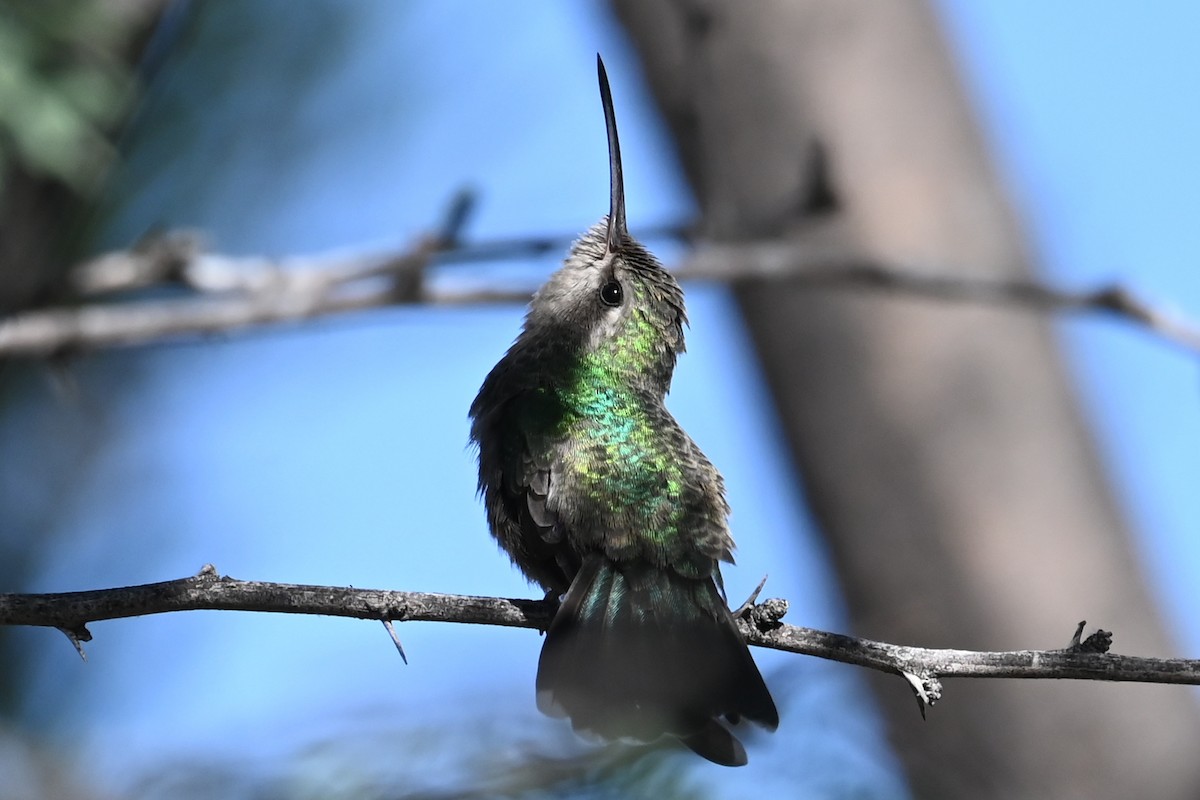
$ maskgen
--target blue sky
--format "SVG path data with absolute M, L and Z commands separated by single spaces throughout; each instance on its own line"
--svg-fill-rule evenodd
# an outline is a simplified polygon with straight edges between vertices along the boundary
M 465 413 L 479 383 L 516 334 L 523 311 L 513 306 L 475 309 L 397 309 L 208 341 L 96 354 L 72 363 L 69 388 L 46 372 L 27 378 L 17 407 L 0 424 L 0 448 L 17 454 L 0 489 L 1 509 L 49 543 L 34 589 L 68 590 L 160 580 L 194 573 L 206 561 L 239 578 L 534 597 L 490 540 L 476 499 Z M 695 210 L 625 41 L 592 3 L 308 3 L 300 14 L 282 0 L 203 6 L 201 25 L 171 58 L 140 114 L 102 220 L 101 245 L 123 245 L 155 224 L 201 228 L 225 252 L 279 254 L 403 246 L 436 223 L 457 188 L 473 186 L 482 199 L 467 234 L 478 238 L 582 230 L 607 210 L 607 166 L 592 54 L 605 54 L 621 125 L 631 229 L 687 219 Z M 484 730 L 460 755 L 431 751 L 448 772 L 488 742 L 555 749 L 570 734 L 534 710 L 532 680 L 540 639 L 532 632 L 415 624 L 399 628 L 412 664 L 403 667 L 379 625 L 341 620 L 199 613 L 95 624 L 86 666 L 57 635 L 18 631 L 38 663 L 27 716 L 105 786 L 121 789 L 164 760 L 205 755 L 268 772 L 318 741 L 373 731 L 428 739 Z M 1190 100 L 1200 69 L 1194 42 L 1200 11 L 1180 2 L 1127 13 L 1079 3 L 939 3 L 994 150 L 1047 277 L 1070 287 L 1114 280 L 1200 318 L 1200 226 L 1194 225 L 1200 109 Z M 1120 323 L 1084 320 L 1061 324 L 1065 347 L 1159 596 L 1186 653 L 1200 653 L 1200 621 L 1191 598 L 1200 568 L 1196 359 Z M 740 565 L 726 575 L 731 597 L 742 597 L 769 571 L 768 593 L 789 598 L 795 624 L 843 627 L 839 595 L 780 448 L 775 421 L 728 295 L 716 286 L 687 286 L 691 331 L 670 399 L 671 409 L 727 477 Z M 751 767 L 739 774 L 682 761 L 722 797 L 804 785 L 812 796 L 905 797 L 856 670 L 778 654 L 756 653 L 782 705 L 783 728 L 751 743 Z M 494 268 L 495 275 L 545 275 L 557 261 Z M 388 766 L 411 780 L 428 761 Z M 679 251 L 655 243 L 668 264 Z

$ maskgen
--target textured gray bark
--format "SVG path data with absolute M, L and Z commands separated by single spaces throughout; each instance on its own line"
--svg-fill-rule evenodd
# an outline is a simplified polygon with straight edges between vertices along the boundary
M 1084 616 L 1115 631 L 1127 651 L 1166 656 L 1173 650 L 1144 586 L 1125 523 L 1112 498 L 1048 325 L 1023 315 L 748 282 L 736 289 L 815 516 L 828 536 L 857 634 L 924 645 L 987 649 L 1062 645 L 1063 631 Z M 995 175 L 931 9 L 921 0 L 796 0 L 769 2 L 615 0 L 618 15 L 634 40 L 702 208 L 706 232 L 716 238 L 803 237 L 805 219 L 816 211 L 840 215 L 848 245 L 887 262 L 927 264 L 966 276 L 1014 278 L 1030 273 L 1018 227 Z M 918 798 L 1193 798 L 1200 795 L 1200 765 L 1194 757 L 1200 723 L 1192 698 L 1152 688 L 1003 682 L 965 686 L 921 723 L 908 692 L 888 681 L 875 686 Z M 824 179 L 814 167 L 822 152 L 828 167 Z
M 427 621 L 529 628 L 547 630 L 558 604 L 549 601 L 248 581 L 220 575 L 212 565 L 206 565 L 197 576 L 152 584 L 53 594 L 0 594 L 0 625 L 28 625 L 58 628 L 85 655 L 81 643 L 93 640 L 87 625 L 97 621 L 194 610 L 219 610 L 321 615 L 392 622 Z M 738 611 L 738 623 L 749 644 L 839 661 L 909 678 L 922 686 L 923 697 L 935 700 L 941 695 L 940 678 L 960 677 L 1100 680 L 1200 685 L 1200 660 L 1164 660 L 1108 653 L 1112 635 L 1101 630 L 1080 642 L 1081 623 L 1070 648 L 984 653 L 959 650 L 919 648 L 871 641 L 782 623 L 788 603 L 774 598 Z M 392 627 L 387 628 L 398 648 L 401 644 Z

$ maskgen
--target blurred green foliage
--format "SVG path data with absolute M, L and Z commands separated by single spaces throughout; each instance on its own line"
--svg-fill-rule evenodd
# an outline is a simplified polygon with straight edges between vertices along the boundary
M 145 4 L 104 0 L 0 0 L 0 193 L 12 168 L 19 168 L 35 176 L 56 179 L 80 195 L 90 195 L 114 158 L 113 132 L 129 110 L 136 93 L 136 78 L 128 64 L 130 43 L 144 31 Z

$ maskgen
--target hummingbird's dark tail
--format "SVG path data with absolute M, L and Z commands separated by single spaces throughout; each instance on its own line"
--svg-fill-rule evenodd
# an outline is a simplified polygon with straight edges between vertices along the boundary
M 665 734 L 676 736 L 700 756 L 719 764 L 738 767 L 748 762 L 744 747 L 718 718 L 736 722 L 745 717 L 773 730 L 779 722 L 777 709 L 713 579 L 689 579 L 668 568 L 644 564 L 618 565 L 598 553 L 585 559 L 546 635 L 537 676 L 538 706 L 546 714 L 569 717 L 576 730 L 593 732 L 607 738 L 630 738 L 648 743 Z

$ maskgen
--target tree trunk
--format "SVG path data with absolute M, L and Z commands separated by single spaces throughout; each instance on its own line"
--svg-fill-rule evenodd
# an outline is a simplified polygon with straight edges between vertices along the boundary
M 1143 584 L 1125 523 L 1115 505 L 1048 324 L 1023 314 L 749 282 L 735 287 L 817 521 L 830 541 L 857 634 L 903 643 L 985 649 L 1065 646 L 1080 618 L 1114 631 L 1117 652 L 1170 656 L 1172 647 Z M 618 15 L 633 38 L 703 211 L 706 234 L 716 239 L 790 237 L 803 242 L 804 223 L 816 214 L 836 215 L 849 245 L 886 263 L 916 264 L 978 277 L 1018 278 L 1031 272 L 1022 242 L 931 9 L 922 0 L 796 0 L 769 2 L 615 0 Z M 874 683 L 916 797 L 1193 798 L 1200 795 L 1200 764 L 1194 757 L 1200 719 L 1186 689 L 1093 683 L 954 682 L 923 723 L 909 691 L 898 678 Z

